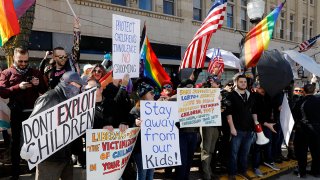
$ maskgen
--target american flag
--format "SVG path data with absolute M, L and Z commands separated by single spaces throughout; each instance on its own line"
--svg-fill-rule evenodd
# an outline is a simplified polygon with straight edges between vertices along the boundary
M 215 67 L 216 68 L 218 68 L 218 70 L 217 74 L 214 75 L 220 76 L 224 71 L 224 63 L 223 59 L 221 55 L 220 49 L 216 49 L 216 50 L 213 54 L 208 66 L 208 70 L 207 70 L 210 74 L 214 74 Z
M 209 45 L 212 34 L 214 33 L 222 26 L 226 10 L 227 4 L 227 0 L 215 0 L 215 1 L 209 11 L 207 16 L 203 22 L 200 28 L 196 33 L 194 37 L 188 46 L 183 58 L 183 59 L 180 65 L 180 69 L 187 68 L 203 68 L 204 66 L 205 61 L 206 57 L 206 52 L 208 45 Z
M 320 34 L 316 36 L 306 41 L 305 41 L 298 45 L 299 49 L 300 49 L 299 52 L 303 52 L 308 50 L 309 49 L 315 44 L 317 40 L 320 36 Z

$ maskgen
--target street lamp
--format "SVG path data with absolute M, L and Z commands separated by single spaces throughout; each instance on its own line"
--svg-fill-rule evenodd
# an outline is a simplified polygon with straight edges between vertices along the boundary
M 265 4 L 264 0 L 250 0 L 247 5 L 247 13 L 251 23 L 254 24 L 256 24 L 260 22 L 263 16 L 265 9 Z

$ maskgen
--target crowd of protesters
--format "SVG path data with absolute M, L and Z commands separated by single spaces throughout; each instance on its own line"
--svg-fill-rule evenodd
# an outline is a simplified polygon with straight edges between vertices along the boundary
M 127 74 L 121 79 L 115 79 L 103 89 L 99 81 L 107 72 L 107 67 L 100 64 L 92 65 L 88 64 L 82 69 L 84 73 L 81 78 L 77 72 L 78 52 L 79 39 L 75 38 L 75 47 L 70 58 L 62 47 L 55 47 L 51 53 L 47 53 L 45 58 L 41 63 L 39 69 L 33 69 L 28 66 L 29 54 L 25 48 L 15 48 L 13 66 L 1 72 L 0 77 L 0 96 L 5 99 L 9 99 L 8 106 L 11 112 L 9 117 L 10 121 L 11 132 L 4 132 L 6 143 L 11 145 L 12 179 L 19 179 L 20 169 L 20 153 L 22 144 L 21 140 L 22 122 L 30 117 L 74 96 L 85 90 L 96 87 L 96 107 L 93 128 L 112 130 L 118 128 L 123 131 L 130 127 L 139 127 L 143 121 L 140 117 L 140 100 L 177 101 L 174 87 L 183 88 L 221 88 L 221 113 L 222 127 L 195 127 L 181 128 L 178 123 L 181 160 L 180 166 L 166 168 L 167 175 L 174 179 L 184 180 L 189 178 L 190 170 L 194 154 L 200 144 L 201 152 L 201 165 L 200 169 L 203 173 L 203 179 L 215 179 L 214 170 L 217 164 L 226 168 L 230 179 L 236 179 L 236 175 L 240 175 L 246 178 L 250 178 L 247 173 L 248 165 L 252 164 L 255 175 L 259 177 L 264 176 L 258 167 L 264 165 L 276 171 L 281 170 L 276 164 L 288 159 L 282 156 L 281 147 L 284 141 L 280 123 L 280 115 L 282 99 L 286 94 L 282 92 L 271 98 L 258 81 L 252 84 L 249 78 L 239 73 L 223 87 L 219 76 L 213 75 L 208 76 L 201 84 L 196 84 L 200 70 L 196 69 L 188 79 L 182 79 L 180 83 L 164 82 L 161 89 L 157 89 L 156 85 L 149 80 L 141 78 L 135 81 L 134 92 L 130 94 L 127 89 L 130 78 Z M 306 177 L 307 153 L 309 148 L 313 159 L 310 174 L 320 177 L 320 112 L 318 108 L 320 104 L 320 97 L 315 94 L 315 84 L 307 84 L 289 100 L 295 121 L 295 125 L 291 140 L 291 150 L 290 158 L 298 158 L 298 177 Z M 36 171 L 36 179 L 73 179 L 72 160 L 72 154 L 77 155 L 80 162 L 85 169 L 85 155 L 83 151 L 83 136 L 66 146 L 39 164 Z M 135 172 L 136 179 L 142 180 L 147 179 L 153 179 L 154 169 L 144 170 L 142 164 L 141 143 L 139 137 L 122 179 L 133 179 L 131 172 Z M 256 144 L 257 135 L 254 131 L 257 124 L 261 124 L 264 135 L 269 141 L 263 145 Z M 52 53 L 52 59 L 48 62 L 46 58 Z M 248 158 L 250 154 L 252 158 Z

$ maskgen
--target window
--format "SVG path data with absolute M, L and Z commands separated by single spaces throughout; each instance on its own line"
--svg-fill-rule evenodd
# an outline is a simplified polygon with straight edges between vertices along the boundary
M 284 19 L 280 19 L 280 38 L 283 39 L 284 39 L 284 28 L 285 24 Z
M 313 34 L 313 20 L 310 20 L 310 25 L 309 29 L 310 27 L 309 32 L 309 37 L 312 38 Z
M 111 0 L 111 3 L 121 5 L 126 6 L 126 0 Z
M 280 34 L 280 38 L 282 39 L 286 38 L 284 37 L 285 23 L 285 12 L 282 11 L 281 13 L 280 20 L 280 30 L 279 28 Z
M 314 1 L 312 0 L 310 0 L 310 4 L 314 4 Z
M 227 27 L 232 28 L 234 27 L 233 18 L 233 13 L 234 15 L 233 10 L 234 6 L 229 4 L 227 6 Z
M 306 39 L 306 18 L 303 18 L 302 25 L 302 41 L 305 41 Z
M 201 0 L 193 0 L 193 19 L 196 20 L 200 21 L 202 20 L 201 11 L 202 13 L 201 8 Z
M 294 15 L 292 14 L 290 14 L 290 25 L 289 32 L 290 30 L 289 34 L 289 38 L 292 42 L 293 41 L 293 37 L 294 25 Z
M 241 0 L 241 6 L 247 6 L 247 0 Z
M 245 8 L 241 8 L 240 19 L 241 17 L 241 30 L 247 31 L 247 13 Z
M 139 8 L 145 10 L 152 11 L 152 0 L 139 0 Z
M 31 31 L 30 39 L 29 40 L 28 49 L 31 50 L 37 50 L 46 51 L 51 50 L 53 49 L 52 44 L 53 44 L 52 39 L 52 34 L 51 32 L 35 31 Z
M 174 15 L 174 0 L 164 0 L 163 3 L 163 9 L 165 14 Z

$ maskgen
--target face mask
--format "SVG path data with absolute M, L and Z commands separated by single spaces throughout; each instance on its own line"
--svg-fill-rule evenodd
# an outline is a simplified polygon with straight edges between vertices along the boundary
M 79 94 L 80 93 L 80 89 L 68 83 L 62 82 L 60 83 L 61 85 L 65 95 L 68 99 L 73 97 Z

